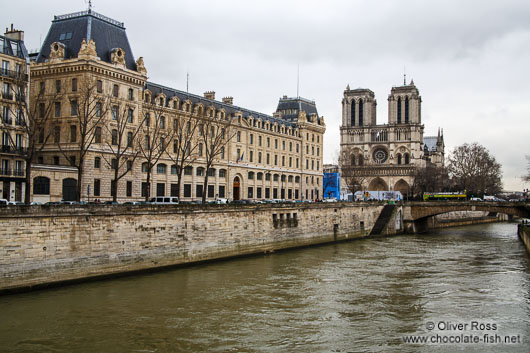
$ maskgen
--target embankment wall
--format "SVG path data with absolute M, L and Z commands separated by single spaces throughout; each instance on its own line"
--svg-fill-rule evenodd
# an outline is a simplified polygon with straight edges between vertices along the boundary
M 61 206 L 39 207 L 31 206 L 0 208 L 0 292 L 25 289 L 61 282 L 90 278 L 223 258 L 342 240 L 366 236 L 383 208 L 384 204 L 364 203 L 348 204 L 344 203 L 330 204 L 311 204 L 246 205 L 242 206 L 213 205 L 205 207 L 199 205 L 159 206 L 98 206 Z
M 518 227 L 518 234 L 520 238 L 524 244 L 528 252 L 530 253 L 530 224 L 528 223 L 526 224 L 519 224 Z

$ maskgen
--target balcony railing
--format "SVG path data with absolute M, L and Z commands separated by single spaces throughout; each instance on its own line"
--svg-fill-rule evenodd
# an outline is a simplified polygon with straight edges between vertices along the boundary
M 12 175 L 12 170 L 8 168 L 7 169 L 5 168 L 0 168 L 0 175 L 4 175 L 8 176 Z
M 6 69 L 2 68 L 1 70 L 0 68 L 0 75 L 6 77 L 12 78 L 16 80 L 20 80 L 27 81 L 28 79 L 28 75 L 19 71 Z
M 13 100 L 13 94 L 9 92 L 2 92 L 2 98 L 4 99 Z
M 0 151 L 1 153 L 16 154 L 21 155 L 26 153 L 27 151 L 27 147 L 23 147 L 7 145 L 1 145 L 0 147 Z
M 15 169 L 13 170 L 9 168 L 0 168 L 0 175 L 5 176 L 23 176 L 25 175 L 25 171 L 22 169 Z

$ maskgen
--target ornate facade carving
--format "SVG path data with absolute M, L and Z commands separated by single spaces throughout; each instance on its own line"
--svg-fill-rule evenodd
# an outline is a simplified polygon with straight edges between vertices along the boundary
M 88 44 L 84 38 L 81 44 L 81 47 L 78 53 L 78 58 L 81 59 L 98 59 L 97 53 L 96 50 L 96 45 L 94 41 L 95 40 L 89 39 Z

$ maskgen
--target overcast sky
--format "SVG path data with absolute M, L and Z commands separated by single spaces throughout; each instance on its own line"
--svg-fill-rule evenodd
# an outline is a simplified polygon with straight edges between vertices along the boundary
M 522 184 L 521 177 L 526 171 L 525 155 L 530 153 L 530 2 L 526 0 L 481 1 L 469 0 L 420 1 L 402 0 L 295 1 L 291 0 L 246 1 L 224 0 L 165 1 L 155 0 L 104 1 L 93 0 L 93 10 L 124 23 L 135 59 L 143 55 L 150 81 L 182 90 L 186 90 L 186 72 L 190 75 L 189 88 L 191 93 L 200 94 L 208 90 L 216 91 L 216 99 L 233 95 L 235 105 L 269 114 L 275 111 L 278 100 L 282 95 L 297 96 L 297 67 L 300 72 L 299 96 L 315 100 L 319 114 L 325 117 L 327 128 L 324 140 L 324 162 L 331 162 L 339 148 L 339 126 L 341 122 L 341 100 L 346 86 L 368 88 L 374 91 L 378 102 L 377 120 L 380 125 L 388 121 L 387 98 L 392 86 L 403 85 L 404 66 L 408 81 L 413 79 L 422 97 L 422 116 L 426 135 L 436 135 L 438 128 L 443 128 L 447 153 L 462 143 L 477 142 L 485 146 L 503 166 L 505 190 L 518 190 L 530 187 L 530 183 Z M 88 4 L 84 0 L 11 1 L 2 6 L 0 26 L 7 27 L 11 24 L 24 31 L 27 49 L 38 49 L 47 34 L 53 16 L 85 10 Z

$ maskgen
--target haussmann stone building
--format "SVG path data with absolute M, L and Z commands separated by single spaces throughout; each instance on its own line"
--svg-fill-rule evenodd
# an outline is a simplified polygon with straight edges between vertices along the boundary
M 198 200 L 204 192 L 209 200 L 219 197 L 231 200 L 244 199 L 285 199 L 298 200 L 322 198 L 322 167 L 324 120 L 317 112 L 315 102 L 300 98 L 281 97 L 275 114 L 267 115 L 234 105 L 231 96 L 218 101 L 211 90 L 202 96 L 157 84 L 148 80 L 146 67 L 141 57 L 135 59 L 125 31 L 124 24 L 89 10 L 55 17 L 36 60 L 31 66 L 31 98 L 53 105 L 47 129 L 51 131 L 48 142 L 33 166 L 33 201 L 75 200 L 81 149 L 80 143 L 83 132 L 78 117 L 86 89 L 89 84 L 94 86 L 94 102 L 87 106 L 97 116 L 103 116 L 90 131 L 93 141 L 83 157 L 82 170 L 81 200 L 95 199 L 111 200 L 116 157 L 114 151 L 119 143 L 132 143 L 140 136 L 144 136 L 137 143 L 150 144 L 147 132 L 157 128 L 168 131 L 184 120 L 202 125 L 202 120 L 216 117 L 232 124 L 233 134 L 210 169 L 206 171 L 205 152 L 198 139 L 192 140 L 193 162 L 184 167 L 181 187 L 177 187 L 177 166 L 170 156 L 178 141 L 165 141 L 168 153 L 160 156 L 151 170 L 152 182 L 149 196 L 178 196 L 182 200 Z M 134 148 L 120 156 L 128 171 L 117 183 L 117 201 L 143 200 L 147 192 L 147 163 L 142 154 L 134 159 Z M 127 122 L 121 134 L 118 118 L 122 113 L 127 115 Z M 205 174 L 209 177 L 207 188 L 202 188 Z M 164 136 L 174 136 L 167 132 Z
M 1 63 L 0 78 L 2 93 L 0 97 L 0 109 L 2 144 L 0 151 L 1 164 L 0 169 L 0 197 L 9 201 L 23 201 L 25 186 L 25 162 L 23 156 L 25 147 L 27 143 L 23 120 L 27 101 L 27 90 L 29 66 L 29 58 L 24 43 L 24 33 L 11 25 L 10 29 L 6 28 L 5 34 L 0 37 L 0 59 Z

